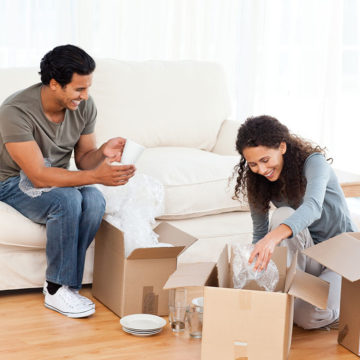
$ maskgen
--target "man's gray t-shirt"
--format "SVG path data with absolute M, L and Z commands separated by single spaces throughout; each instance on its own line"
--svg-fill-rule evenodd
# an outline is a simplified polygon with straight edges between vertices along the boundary
M 71 155 L 73 150 L 81 135 L 89 134 L 94 131 L 95 123 L 97 112 L 94 102 L 90 96 L 87 101 L 81 101 L 77 109 L 73 111 L 66 109 L 64 119 L 61 123 L 55 123 L 50 121 L 45 115 L 43 110 L 40 96 L 42 84 L 39 83 L 12 95 L 4 101 L 0 108 L 0 181 L 3 181 L 10 177 L 18 176 L 21 169 L 11 158 L 6 149 L 5 144 L 9 142 L 18 142 L 35 141 L 38 145 L 42 153 L 43 157 L 49 161 L 53 167 L 68 168 Z
M 294 236 L 306 228 L 308 228 L 315 244 L 321 242 L 344 232 L 352 232 L 357 231 L 356 227 L 351 218 L 343 192 L 336 176 L 333 170 L 321 153 L 313 153 L 305 161 L 303 173 L 307 182 L 305 193 L 302 203 L 290 217 L 282 222 L 290 227 Z M 267 234 L 269 222 L 268 213 L 259 213 L 255 209 L 251 209 L 251 214 L 253 222 L 253 243 L 257 242 Z M 272 202 L 277 207 L 290 206 L 288 199 L 284 199 L 277 201 L 273 199 Z

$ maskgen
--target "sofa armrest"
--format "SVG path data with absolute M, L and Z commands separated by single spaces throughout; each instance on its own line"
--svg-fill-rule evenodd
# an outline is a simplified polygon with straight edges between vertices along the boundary
M 341 186 L 344 192 L 345 197 L 360 197 L 360 182 L 356 182 L 352 183 L 349 183 L 341 184 Z
M 218 134 L 216 143 L 211 152 L 221 155 L 233 155 L 237 156 L 239 155 L 236 149 L 236 139 L 238 130 L 240 126 L 239 122 L 228 120 L 224 120 L 222 124 Z
M 340 184 L 344 192 L 346 198 L 347 197 L 360 197 L 360 175 L 335 169 L 334 169 L 337 176 Z

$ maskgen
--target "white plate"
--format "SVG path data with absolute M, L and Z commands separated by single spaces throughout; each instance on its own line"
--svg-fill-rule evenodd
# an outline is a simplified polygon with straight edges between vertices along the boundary
M 164 326 L 166 325 L 166 321 L 163 319 L 161 317 L 149 314 L 132 314 L 134 315 L 129 315 L 124 317 L 120 319 L 120 324 L 128 329 L 139 330 L 156 330 L 160 329 Z
M 128 328 L 122 327 L 123 331 L 127 333 L 132 335 L 137 336 L 143 337 L 150 336 L 160 333 L 162 330 L 162 328 L 159 329 L 155 331 L 133 331 L 130 329 L 126 329 Z
M 158 332 L 162 330 L 162 328 L 155 329 L 151 330 L 137 330 L 125 327 L 123 327 L 124 330 L 129 332 L 136 333 L 151 333 Z

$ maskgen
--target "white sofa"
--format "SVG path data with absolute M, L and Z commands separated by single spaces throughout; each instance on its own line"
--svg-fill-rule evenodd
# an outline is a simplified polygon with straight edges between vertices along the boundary
M 91 92 L 98 109 L 96 133 L 99 144 L 114 136 L 122 136 L 143 144 L 147 148 L 137 164 L 138 171 L 152 176 L 163 182 L 165 189 L 165 212 L 158 220 L 166 220 L 199 238 L 198 242 L 181 255 L 180 261 L 208 260 L 224 242 L 241 241 L 246 242 L 250 241 L 252 228 L 251 221 L 246 205 L 232 199 L 234 184 L 227 184 L 238 158 L 234 149 L 237 124 L 228 120 L 230 112 L 229 98 L 222 69 L 218 65 L 211 63 L 186 61 L 176 62 L 149 61 L 145 62 L 124 62 L 113 60 L 98 60 Z M 0 203 L 0 290 L 42 287 L 46 265 L 45 248 L 46 240 L 45 227 L 32 222 L 4 203 Z M 12 93 L 39 81 L 36 68 L 0 69 L 0 103 Z M 88 250 L 83 283 L 92 283 L 93 245 Z

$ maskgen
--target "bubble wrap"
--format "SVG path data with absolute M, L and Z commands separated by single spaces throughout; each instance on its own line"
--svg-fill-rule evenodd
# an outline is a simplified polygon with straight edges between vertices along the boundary
M 258 285 L 262 287 L 267 291 L 274 291 L 279 280 L 279 273 L 276 265 L 271 259 L 266 270 L 259 271 L 255 271 L 253 268 L 255 264 L 256 258 L 251 264 L 247 263 L 254 248 L 253 244 L 242 245 L 232 244 L 231 268 L 232 276 L 233 280 L 234 288 L 243 288 L 250 280 L 255 280 Z
M 20 190 L 21 190 L 30 197 L 34 198 L 40 196 L 42 193 L 51 191 L 53 189 L 58 188 L 55 186 L 51 187 L 39 188 L 35 188 L 28 177 L 27 177 L 25 173 L 21 170 L 20 173 L 20 177 L 19 186 Z M 46 167 L 51 167 L 51 163 L 50 159 L 46 158 L 45 157 L 44 162 Z M 86 186 L 78 186 L 74 188 L 80 189 Z
M 163 214 L 164 202 L 164 189 L 163 184 L 147 175 L 136 173 L 125 186 L 111 187 L 100 185 L 96 186 L 104 195 L 106 202 L 106 209 L 104 219 L 119 229 L 124 232 L 125 250 L 125 255 L 128 256 L 135 248 L 166 246 L 158 243 L 158 236 L 152 229 L 155 222 L 155 217 Z
M 19 186 L 20 190 L 21 190 L 30 197 L 34 198 L 40 196 L 43 192 L 47 192 L 51 191 L 54 187 L 40 188 L 35 188 L 28 177 L 27 177 L 25 173 L 21 170 L 20 173 L 20 177 Z M 51 163 L 49 159 L 45 158 L 44 160 L 46 168 L 47 167 L 51 167 Z

